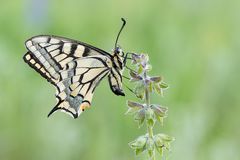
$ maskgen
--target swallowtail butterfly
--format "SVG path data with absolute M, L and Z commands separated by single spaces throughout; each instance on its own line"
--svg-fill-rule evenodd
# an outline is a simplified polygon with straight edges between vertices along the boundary
M 85 109 L 90 107 L 95 88 L 103 78 L 108 77 L 110 87 L 113 93 L 123 96 L 125 95 L 122 89 L 122 74 L 127 57 L 117 44 L 119 36 L 126 23 L 126 21 L 122 18 L 123 24 L 117 36 L 114 48 L 111 54 L 103 50 L 83 42 L 57 36 L 47 35 L 43 35 L 32 37 L 25 42 L 25 45 L 28 51 L 23 58 L 26 63 L 40 74 L 56 87 L 56 96 L 57 102 L 56 106 L 52 109 L 48 115 L 49 116 L 53 113 L 59 110 L 63 111 L 69 114 L 74 118 L 77 118 Z

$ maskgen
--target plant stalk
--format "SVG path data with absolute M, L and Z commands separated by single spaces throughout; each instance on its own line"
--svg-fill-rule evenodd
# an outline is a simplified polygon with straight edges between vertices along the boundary
M 147 109 L 151 108 L 150 107 L 150 94 L 148 89 L 148 85 L 145 85 L 145 101 Z M 147 128 L 149 139 L 150 137 L 153 141 L 153 126 L 148 125 L 148 122 L 147 124 Z M 153 150 L 153 155 L 148 155 L 150 156 L 150 160 L 155 160 L 155 150 Z M 144 78 L 146 81 L 147 75 L 147 71 L 144 71 Z

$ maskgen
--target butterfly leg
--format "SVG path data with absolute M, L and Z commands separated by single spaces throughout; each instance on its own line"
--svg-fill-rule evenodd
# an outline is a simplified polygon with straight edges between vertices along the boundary
M 126 55 L 124 57 L 123 63 L 125 67 L 126 65 L 127 59 L 131 59 L 130 60 L 132 59 L 128 57 L 129 54 L 133 54 L 131 53 L 126 53 Z

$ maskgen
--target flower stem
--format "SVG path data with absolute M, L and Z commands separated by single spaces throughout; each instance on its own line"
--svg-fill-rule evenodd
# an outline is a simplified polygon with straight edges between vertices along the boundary
M 148 88 L 148 85 L 145 85 L 145 101 L 147 109 L 151 108 L 150 107 L 150 96 Z M 153 140 L 153 126 L 150 126 L 147 122 L 147 129 L 149 138 Z M 155 151 L 154 149 L 152 155 L 148 155 L 150 156 L 150 160 L 155 160 Z M 147 71 L 144 71 L 144 78 L 146 81 L 147 77 Z

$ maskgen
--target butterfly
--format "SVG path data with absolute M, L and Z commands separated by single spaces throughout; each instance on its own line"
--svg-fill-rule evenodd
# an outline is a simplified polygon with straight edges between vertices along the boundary
M 49 35 L 41 35 L 30 38 L 24 43 L 28 51 L 23 58 L 25 62 L 49 82 L 56 87 L 56 95 L 57 103 L 48 115 L 48 117 L 55 112 L 60 110 L 69 114 L 74 118 L 78 118 L 83 111 L 91 106 L 92 98 L 95 90 L 99 83 L 103 78 L 108 77 L 108 81 L 111 89 L 116 95 L 125 96 L 124 92 L 122 89 L 122 78 L 123 70 L 125 66 L 127 57 L 122 50 L 117 44 L 119 36 L 126 23 L 126 21 L 122 18 L 123 23 L 117 36 L 114 49 L 111 54 L 103 50 L 83 42 L 62 37 Z

